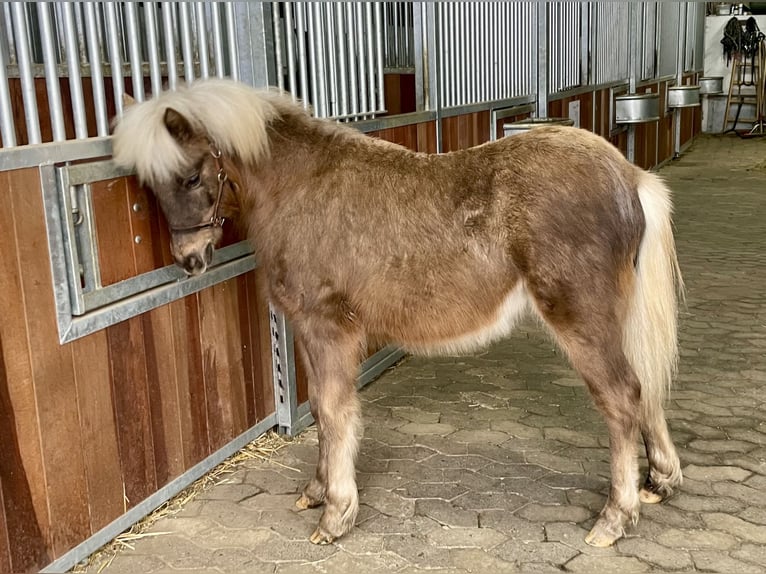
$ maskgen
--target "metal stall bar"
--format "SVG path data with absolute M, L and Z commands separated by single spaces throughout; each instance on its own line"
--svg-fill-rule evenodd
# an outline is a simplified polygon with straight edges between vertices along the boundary
M 96 6 L 94 2 L 83 2 L 85 21 L 85 27 L 90 66 L 92 90 L 98 136 L 105 136 L 109 134 L 109 124 L 107 116 L 106 104 L 102 66 L 102 48 L 98 30 L 96 14 Z M 47 34 L 43 33 L 43 40 Z M 49 87 L 49 99 L 51 91 Z
M 16 147 L 15 123 L 11 106 L 10 91 L 7 72 L 7 66 L 10 60 L 5 42 L 0 41 L 0 138 L 2 138 L 2 147 L 7 148 Z M 10 40 L 11 36 L 8 32 L 5 18 L 0 18 L 0 38 L 4 37 Z
M 385 97 L 384 74 L 383 46 L 382 41 L 384 33 L 384 25 L 382 5 L 379 1 L 375 5 L 375 16 L 376 44 L 376 70 L 378 95 L 377 100 L 377 105 L 371 110 L 374 112 L 385 111 Z
M 349 114 L 349 99 L 348 76 L 349 62 L 346 41 L 346 23 L 344 6 L 336 2 L 335 6 L 338 44 L 337 49 L 339 67 L 340 97 L 340 114 L 345 116 Z
M 133 92 L 133 97 L 139 102 L 145 100 L 140 39 L 138 25 L 138 18 L 136 10 L 137 5 L 131 2 L 125 3 L 125 15 L 127 40 Z
M 287 60 L 288 90 L 294 100 L 299 97 L 297 85 L 296 63 L 295 54 L 296 50 L 295 39 L 295 26 L 293 16 L 293 8 L 290 2 L 284 2 L 285 38 L 285 43 L 287 54 Z
M 24 106 L 28 140 L 30 144 L 41 143 L 41 138 L 35 86 L 31 63 L 31 58 L 29 42 L 29 32 L 27 27 L 24 2 L 13 2 L 11 7 L 13 27 L 17 35 L 15 40 L 16 52 Z M 9 103 L 8 111 L 12 110 Z
M 207 18 L 205 12 L 205 2 L 195 2 L 194 8 L 196 19 L 197 45 L 198 49 L 198 56 L 200 68 L 200 78 L 206 78 L 210 77 L 209 68 L 209 59 L 207 35 Z M 216 4 L 211 4 L 212 8 Z
M 338 69 L 336 56 L 335 33 L 335 12 L 331 3 L 322 5 L 321 16 L 324 23 L 324 27 L 325 33 L 322 35 L 324 47 L 322 51 L 323 58 L 327 63 L 325 78 L 328 84 L 329 101 L 327 107 L 327 116 L 339 116 L 338 75 Z
M 538 3 L 536 6 L 536 24 L 534 31 L 532 44 L 538 46 L 536 64 L 533 68 L 533 76 L 532 85 L 537 87 L 536 110 L 536 117 L 543 118 L 547 117 L 548 93 L 548 37 L 548 11 L 545 3 Z
M 220 3 L 211 3 L 210 8 L 212 21 L 213 37 L 213 51 L 216 77 L 221 78 L 225 77 L 225 63 L 223 39 L 222 21 L 220 7 Z
M 194 56 L 192 32 L 192 16 L 190 12 L 190 5 L 186 2 L 179 2 L 179 15 L 180 23 L 182 52 L 184 71 L 184 75 L 187 85 L 191 84 L 195 80 L 194 61 Z
M 349 67 L 348 73 L 350 84 L 349 88 L 350 100 L 350 113 L 355 116 L 359 113 L 358 84 L 358 69 L 355 63 L 356 59 L 356 48 L 357 44 L 355 24 L 355 3 L 346 3 L 346 13 L 348 37 L 347 48 L 347 60 Z
M 297 47 L 298 49 L 298 60 L 300 84 L 300 95 L 304 108 L 308 108 L 310 103 L 309 98 L 310 91 L 309 84 L 307 64 L 308 60 L 307 55 L 306 40 L 305 40 L 307 32 L 305 18 L 304 3 L 293 3 L 296 14 L 296 32 L 298 39 Z
M 41 1 L 37 6 L 41 37 L 47 93 L 50 111 L 53 141 L 62 141 L 66 139 L 63 110 L 59 84 L 59 76 L 56 55 L 56 51 L 53 40 L 54 36 L 51 20 L 51 5 Z
M 123 108 L 124 82 L 122 72 L 122 59 L 120 41 L 121 36 L 119 32 L 116 11 L 117 6 L 113 3 L 105 3 L 104 7 L 106 19 L 106 36 L 109 42 L 109 55 L 115 106 L 118 116 L 122 114 Z
M 276 73 L 276 80 L 278 88 L 283 91 L 285 89 L 284 80 L 284 67 L 282 47 L 282 26 L 279 14 L 279 7 L 281 3 L 275 1 L 272 11 L 272 25 L 274 33 L 274 45 Z
M 365 30 L 367 41 L 368 73 L 367 79 L 368 81 L 368 94 L 369 98 L 367 106 L 367 110 L 372 111 L 376 110 L 376 86 L 374 70 L 376 65 L 375 52 L 375 40 L 373 32 L 373 6 L 369 3 L 365 3 Z M 372 117 L 366 115 L 363 117 Z
M 175 28 L 173 21 L 175 6 L 173 2 L 161 2 L 161 8 L 163 29 L 164 41 L 164 50 L 166 66 L 166 71 L 168 79 L 168 86 L 170 90 L 176 90 L 177 86 L 177 78 L 178 74 L 177 69 L 176 49 Z
M 146 35 L 146 49 L 148 57 L 151 87 L 153 97 L 158 97 L 162 90 L 162 78 L 159 52 L 159 44 L 157 30 L 157 25 L 156 2 L 144 2 L 145 29 Z
M 235 80 L 240 80 L 240 70 L 239 72 L 240 62 L 238 44 L 236 34 L 237 26 L 236 28 L 235 14 L 233 2 L 226 2 L 224 5 L 229 51 L 229 67 L 230 76 Z
M 366 43 L 364 41 L 365 35 L 363 5 L 359 4 L 356 7 L 356 38 L 358 47 L 357 66 L 357 73 L 359 80 L 359 91 L 360 113 L 365 110 L 367 103 L 367 83 L 365 79 L 367 72 L 365 52 Z

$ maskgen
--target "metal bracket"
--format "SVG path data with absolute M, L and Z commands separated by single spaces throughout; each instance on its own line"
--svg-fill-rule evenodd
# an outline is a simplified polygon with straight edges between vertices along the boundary
M 295 359 L 293 334 L 283 314 L 276 310 L 270 303 L 269 307 L 271 343 L 272 347 L 272 367 L 275 403 L 278 431 L 289 436 L 296 436 L 304 427 L 298 427 L 297 402 L 297 383 L 295 371 Z

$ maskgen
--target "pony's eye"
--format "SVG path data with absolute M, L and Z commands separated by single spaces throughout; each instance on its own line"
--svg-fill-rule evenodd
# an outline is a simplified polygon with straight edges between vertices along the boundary
M 200 173 L 196 173 L 190 177 L 185 181 L 185 187 L 189 189 L 198 188 L 201 183 Z

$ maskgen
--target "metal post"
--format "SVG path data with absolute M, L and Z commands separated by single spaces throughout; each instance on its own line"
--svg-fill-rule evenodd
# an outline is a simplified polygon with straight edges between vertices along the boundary
M 297 428 L 298 417 L 297 410 L 297 384 L 295 370 L 294 342 L 292 331 L 287 323 L 283 314 L 269 305 L 272 354 L 272 369 L 278 432 L 292 436 L 300 432 L 301 428 Z
M 639 64 L 638 41 L 638 36 L 640 29 L 640 20 L 638 12 L 640 8 L 640 4 L 631 2 L 628 17 L 629 18 L 628 59 L 629 93 L 635 93 L 636 87 L 636 71 Z M 635 125 L 628 125 L 627 158 L 630 162 L 635 162 Z
M 686 51 L 686 38 L 687 16 L 688 2 L 679 2 L 678 38 L 677 64 L 676 75 L 676 85 L 681 86 L 683 81 L 684 63 Z M 673 156 L 677 158 L 680 154 L 681 150 L 681 109 L 677 108 L 673 110 L 674 118 L 674 152 Z
M 424 78 L 424 84 L 428 88 L 423 92 L 425 109 L 435 111 L 436 152 L 441 153 L 443 148 L 441 118 L 442 120 L 441 99 L 439 88 L 439 78 L 441 71 L 441 42 L 440 27 L 443 21 L 444 4 L 439 3 L 424 2 L 420 4 L 422 22 L 423 26 L 415 33 L 423 36 L 420 40 L 421 53 L 416 53 L 416 62 L 420 62 Z
M 538 46 L 536 66 L 533 73 L 534 74 L 533 83 L 536 87 L 537 91 L 536 106 L 536 116 L 539 118 L 547 118 L 548 92 L 548 7 L 547 3 L 541 2 L 536 4 L 537 12 L 537 25 L 535 29 L 535 40 L 532 45 Z
M 162 90 L 162 77 L 160 65 L 159 46 L 157 31 L 157 23 L 156 6 L 154 2 L 144 2 L 145 28 L 147 45 L 146 46 L 148 55 L 150 72 L 152 94 L 154 98 L 158 97 Z
M 275 47 L 274 42 L 272 20 L 272 5 L 268 3 L 251 3 L 244 2 L 235 4 L 236 22 L 236 34 L 239 57 L 239 80 L 254 87 L 267 87 L 274 84 L 276 80 L 276 69 L 273 57 Z

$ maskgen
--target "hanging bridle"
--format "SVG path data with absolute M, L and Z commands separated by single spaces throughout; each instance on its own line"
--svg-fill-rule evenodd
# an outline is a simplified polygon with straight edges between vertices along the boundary
M 195 225 L 180 227 L 169 226 L 171 233 L 195 231 L 213 227 L 221 227 L 226 219 L 218 215 L 224 187 L 228 180 L 228 175 L 223 166 L 222 153 L 220 149 L 214 144 L 210 142 L 210 154 L 215 159 L 217 170 L 218 191 L 214 206 L 212 217 L 208 221 Z

